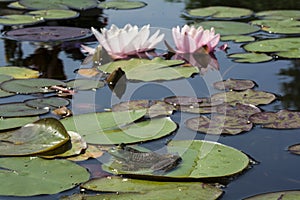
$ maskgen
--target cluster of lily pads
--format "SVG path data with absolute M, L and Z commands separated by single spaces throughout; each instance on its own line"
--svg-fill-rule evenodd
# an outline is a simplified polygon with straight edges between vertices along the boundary
M 157 81 L 187 78 L 200 72 L 199 67 L 188 65 L 182 60 L 166 60 L 158 56 L 151 60 L 138 58 L 115 61 L 88 69 L 77 71 L 83 74 L 89 73 L 89 79 L 79 79 L 68 81 L 40 78 L 38 71 L 16 67 L 0 67 L 0 97 L 9 97 L 15 95 L 56 94 L 48 97 L 30 99 L 25 101 L 0 105 L 0 147 L 1 151 L 0 166 L 0 177 L 6 180 L 0 189 L 0 195 L 29 196 L 43 194 L 55 194 L 80 185 L 81 188 L 97 192 L 97 196 L 90 194 L 76 194 L 62 199 L 92 199 L 101 194 L 101 198 L 139 199 L 160 197 L 164 199 L 175 198 L 216 199 L 222 195 L 222 190 L 212 184 L 186 181 L 193 179 L 201 181 L 209 180 L 217 183 L 221 178 L 234 176 L 248 169 L 251 159 L 244 153 L 231 147 L 217 143 L 199 140 L 174 140 L 165 145 L 166 153 L 157 153 L 133 144 L 158 139 L 176 132 L 178 125 L 169 117 L 175 112 L 189 112 L 201 115 L 185 121 L 185 126 L 200 133 L 234 135 L 251 130 L 253 124 L 262 124 L 262 128 L 290 129 L 299 127 L 299 112 L 284 110 L 277 112 L 264 112 L 257 106 L 269 104 L 277 99 L 276 95 L 269 92 L 254 90 L 256 84 L 250 80 L 230 79 L 214 83 L 214 88 L 226 91 L 217 93 L 209 97 L 201 97 L 173 96 L 158 100 L 141 100 L 122 102 L 112 106 L 111 111 L 74 115 L 68 114 L 63 117 L 48 118 L 43 115 L 67 106 L 71 103 L 63 95 L 69 96 L 80 90 L 96 90 L 111 82 L 95 79 L 100 73 L 115 74 L 121 71 L 128 81 Z M 187 17 L 209 19 L 196 25 L 206 28 L 215 27 L 216 32 L 222 35 L 221 39 L 239 42 L 254 41 L 254 37 L 248 35 L 260 30 L 283 34 L 297 34 L 299 11 L 274 11 L 255 13 L 247 9 L 224 7 L 209 7 L 200 9 L 186 10 Z M 26 14 L 38 22 L 49 19 L 57 19 L 57 15 L 63 15 L 64 19 L 78 16 L 80 10 L 95 8 L 109 8 L 126 9 L 146 6 L 144 2 L 122 1 L 99 2 L 91 0 L 78 3 L 68 0 L 37 1 L 21 0 L 10 4 L 14 8 L 32 10 Z M 250 53 L 229 55 L 238 62 L 260 62 L 272 59 L 272 55 L 289 58 L 299 58 L 299 37 L 289 37 L 282 39 L 266 39 L 244 45 L 243 48 Z M 107 153 L 112 154 L 112 158 L 102 164 L 102 170 L 118 176 L 90 179 L 90 173 L 83 167 L 73 162 L 94 158 L 98 159 Z M 241 17 L 246 18 L 253 15 L 263 19 L 253 21 L 249 24 L 230 21 L 213 21 L 219 18 L 233 20 Z M 18 16 L 3 16 L 0 24 L 13 25 L 8 19 L 18 19 L 27 20 L 26 15 Z M 291 152 L 300 154 L 299 145 L 294 145 L 289 148 Z M 297 190 L 287 195 L 300 195 Z M 206 155 L 202 149 L 211 149 Z M 278 198 L 282 194 L 273 194 Z M 286 32 L 279 32 L 283 27 Z M 110 76 L 107 80 L 115 79 Z M 24 20 L 21 24 L 28 24 Z M 149 181 L 144 178 L 156 180 Z

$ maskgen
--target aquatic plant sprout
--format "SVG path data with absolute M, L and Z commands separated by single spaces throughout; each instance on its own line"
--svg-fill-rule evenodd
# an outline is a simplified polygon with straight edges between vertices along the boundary
M 133 26 L 127 23 L 123 28 L 119 28 L 113 24 L 110 29 L 103 28 L 100 32 L 92 27 L 91 29 L 93 33 L 99 42 L 112 58 L 116 59 L 120 59 L 128 57 L 129 55 L 133 55 L 151 50 L 164 38 L 164 34 L 159 34 L 161 30 L 157 30 L 154 34 L 150 36 L 150 25 L 145 25 L 139 29 L 137 25 Z M 85 50 L 91 54 L 95 52 L 94 50 L 85 48 Z

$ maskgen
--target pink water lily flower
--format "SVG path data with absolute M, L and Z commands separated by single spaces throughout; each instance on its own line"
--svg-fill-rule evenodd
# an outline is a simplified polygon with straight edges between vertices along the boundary
M 91 28 L 93 33 L 102 47 L 105 49 L 112 58 L 117 59 L 125 58 L 129 55 L 134 55 L 138 53 L 147 51 L 153 49 L 163 38 L 165 34 L 159 34 L 159 30 L 155 32 L 151 37 L 150 34 L 150 25 L 146 25 L 139 29 L 137 26 L 133 26 L 127 23 L 123 28 L 119 28 L 115 25 L 112 25 L 110 29 L 103 28 L 100 32 L 93 28 Z M 85 48 L 90 54 L 94 53 L 93 50 Z
M 202 47 L 208 53 L 212 53 L 219 42 L 220 38 L 220 34 L 215 34 L 215 31 L 213 27 L 209 30 L 204 30 L 202 26 L 198 27 L 197 29 L 193 26 L 184 25 L 181 30 L 179 26 L 172 28 L 172 33 L 176 48 L 174 51 L 177 53 L 193 53 L 199 51 Z

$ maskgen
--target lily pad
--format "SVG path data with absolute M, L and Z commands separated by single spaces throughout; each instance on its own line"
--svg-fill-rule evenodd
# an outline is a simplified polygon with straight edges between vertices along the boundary
M 279 19 L 277 20 L 284 19 L 288 19 L 299 20 L 300 18 L 300 11 L 298 10 L 269 10 L 265 11 L 257 12 L 255 15 L 259 17 L 263 17 L 265 19 Z
M 2 15 L 0 18 L 0 24 L 9 26 L 14 25 L 30 25 L 40 23 L 44 21 L 42 18 L 34 17 L 31 15 L 18 15 L 14 14 L 16 15 Z
M 235 62 L 246 63 L 253 63 L 264 62 L 269 61 L 273 59 L 274 58 L 266 54 L 262 53 L 234 53 L 236 54 L 231 54 L 227 57 L 231 58 L 235 58 L 234 59 Z
M 219 90 L 234 90 L 239 91 L 253 88 L 255 85 L 255 84 L 252 80 L 234 79 L 227 79 L 227 80 L 215 82 L 213 85 L 214 87 L 215 88 Z
M 17 128 L 25 125 L 29 123 L 31 123 L 38 120 L 40 118 L 36 116 L 32 117 L 23 117 L 7 118 L 0 118 L 0 131 L 14 128 Z
M 84 10 L 97 7 L 98 3 L 96 0 L 51 0 L 47 1 L 39 0 L 20 0 L 19 2 L 20 4 L 28 9 L 42 10 L 43 9 L 70 9 L 68 8 L 79 10 Z
M 15 95 L 15 93 L 8 92 L 0 89 L 0 98 L 7 97 Z
M 38 109 L 31 107 L 28 106 L 24 103 L 8 103 L 6 104 L 0 104 L 0 116 L 3 117 L 17 117 L 30 116 L 34 116 L 44 114 L 49 112 L 49 108 L 44 108 Z
M 24 103 L 28 106 L 40 109 L 43 108 L 48 108 L 53 109 L 69 105 L 69 100 L 63 98 L 57 97 L 47 97 L 49 98 L 44 98 L 30 99 L 25 101 Z
M 295 59 L 300 58 L 300 49 L 293 49 L 293 50 L 278 52 L 280 53 L 276 53 L 277 56 L 284 58 L 291 58 L 291 59 L 295 58 L 297 58 Z
M 40 10 L 28 12 L 27 14 L 32 15 L 36 17 L 41 18 L 48 20 L 61 19 L 67 19 L 74 18 L 79 16 L 79 13 L 75 11 L 69 10 L 57 10 L 51 9 L 53 10 Z
M 120 10 L 135 9 L 145 7 L 147 4 L 144 2 L 140 1 L 136 1 L 118 0 L 111 0 L 113 1 L 100 2 L 98 5 L 99 8 L 108 9 L 115 9 Z
M 225 19 L 232 18 L 237 18 L 248 17 L 252 15 L 253 13 L 253 11 L 249 9 L 233 7 L 223 6 L 210 6 L 212 7 L 197 8 L 188 10 L 187 13 L 187 14 L 192 17 L 196 17 L 207 18 L 205 17 L 222 19 L 225 18 Z
M 294 144 L 296 145 L 289 146 L 288 149 L 291 153 L 295 154 L 300 155 L 300 144 Z
M 19 156 L 41 154 L 53 150 L 61 146 L 69 141 L 70 137 L 60 121 L 53 118 L 44 118 L 32 123 L 26 125 L 19 129 L 13 131 L 7 132 L 2 132 L 0 135 L 0 154 L 3 156 Z
M 22 67 L 12 66 L 2 66 L 4 67 L 0 67 L 0 74 L 3 75 L 7 75 L 12 77 L 16 79 L 23 79 L 34 78 L 38 78 L 39 76 L 39 72 L 35 70 L 30 69 Z M 8 80 L 10 80 L 9 78 Z
M 67 87 L 77 90 L 88 90 L 97 89 L 103 87 L 104 87 L 105 84 L 104 81 L 99 80 L 87 79 L 73 79 L 75 80 L 71 80 L 66 83 Z
M 193 97 L 187 96 L 172 96 L 164 98 L 164 101 L 175 106 L 178 105 L 184 106 L 185 104 L 185 106 L 196 105 L 202 103 L 204 101 L 206 101 L 202 98 Z
M 170 80 L 182 78 L 189 78 L 192 74 L 199 73 L 198 67 L 188 66 L 183 66 L 184 61 L 180 60 L 164 60 L 158 57 L 151 60 L 143 59 L 138 59 L 134 58 L 129 60 L 124 60 L 112 62 L 106 64 L 99 67 L 100 70 L 109 73 L 111 73 L 119 68 L 120 68 L 125 72 L 127 79 L 131 80 L 146 81 Z
M 265 31 L 269 33 L 284 34 L 298 34 L 300 31 L 300 21 L 288 19 L 282 20 L 276 20 L 266 19 L 264 20 L 255 20 L 251 21 L 251 24 L 259 25 L 263 31 Z
M 241 42 L 248 42 L 255 41 L 255 38 L 251 36 L 241 35 L 228 35 L 226 36 L 222 36 L 221 39 L 223 41 L 227 41 L 231 40 L 238 43 Z
M 13 40 L 41 42 L 65 41 L 76 40 L 91 36 L 92 35 L 91 30 L 87 29 L 74 27 L 54 26 L 40 26 L 36 27 L 30 27 L 12 30 L 5 33 L 4 36 L 8 38 Z
M 69 157 L 66 159 L 73 161 L 84 161 L 89 159 L 90 158 L 96 158 L 101 157 L 104 153 L 105 152 L 101 150 L 101 148 L 96 145 L 88 144 L 87 148 L 84 153 L 80 154 L 76 156 Z
M 81 187 L 85 189 L 94 191 L 103 192 L 115 192 L 112 194 L 104 194 L 103 198 L 101 193 L 101 198 L 114 199 L 139 199 L 143 200 L 148 199 L 157 199 L 157 197 L 164 200 L 183 199 L 213 200 L 214 200 L 221 196 L 222 190 L 209 184 L 202 183 L 196 182 L 167 182 L 151 181 L 118 177 L 116 176 L 112 176 L 103 178 L 93 179 L 83 184 Z
M 0 88 L 8 92 L 13 92 L 19 94 L 26 94 L 39 93 L 43 93 L 56 92 L 48 87 L 55 86 L 65 86 L 67 85 L 63 82 L 58 80 L 52 79 L 42 78 L 38 78 L 40 79 L 15 79 L 4 82 L 0 84 Z
M 132 110 L 147 109 L 147 116 L 152 117 L 163 116 L 167 116 L 172 114 L 175 109 L 173 105 L 168 104 L 163 101 L 154 100 L 133 100 L 129 101 L 123 102 L 113 105 L 112 110 L 113 111 L 125 111 Z
M 216 28 L 215 29 L 215 32 L 221 34 L 222 36 L 227 35 L 236 35 L 247 34 L 255 32 L 257 32 L 260 28 L 256 26 L 245 23 L 240 22 L 224 21 L 204 21 L 193 25 L 199 26 L 203 26 L 204 29 L 209 29 L 212 27 Z
M 296 190 L 289 190 L 291 191 L 286 191 L 274 192 L 261 194 L 255 195 L 251 197 L 246 198 L 243 200 L 270 200 L 274 199 L 281 200 L 299 200 L 300 192 L 300 191 Z
M 189 119 L 185 122 L 185 125 L 190 129 L 195 131 L 204 133 L 209 134 L 218 135 L 223 134 L 234 135 L 251 130 L 253 126 L 251 122 L 249 122 L 247 118 L 241 118 L 240 116 L 220 115 L 214 115 L 211 119 L 205 116 L 202 116 Z
M 16 157 L 14 158 L 0 158 L 0 176 L 1 180 L 6 180 L 1 183 L 0 191 L 0 195 L 21 196 L 29 196 L 45 194 L 56 194 L 65 190 L 71 189 L 79 184 L 88 180 L 90 176 L 86 169 L 70 161 L 64 160 L 46 160 L 41 158 L 35 157 Z
M 182 159 L 182 163 L 178 167 L 171 171 L 163 174 L 154 174 L 150 172 L 140 171 L 131 172 L 123 171 L 117 168 L 118 166 L 113 163 L 103 165 L 102 168 L 107 171 L 114 174 L 138 175 L 149 178 L 153 179 L 170 178 L 184 179 L 189 178 L 187 179 L 196 178 L 194 179 L 210 178 L 215 179 L 223 177 L 227 177 L 238 174 L 248 167 L 250 161 L 247 155 L 236 149 L 217 143 L 208 141 L 196 140 L 179 140 L 175 141 L 168 142 L 168 153 L 175 154 L 179 154 Z
M 231 91 L 213 94 L 211 97 L 212 101 L 219 102 L 219 101 L 223 101 L 224 103 L 228 103 L 234 105 L 237 103 L 250 104 L 255 105 L 259 105 L 268 104 L 272 102 L 276 99 L 275 95 L 271 93 L 263 91 L 258 91 L 250 89 L 246 89 L 248 90 L 240 91 Z
M 99 70 L 93 67 L 94 68 L 81 68 L 77 70 L 76 69 L 76 73 L 77 73 L 82 76 L 85 77 L 89 78 L 99 76 L 101 76 L 101 74 Z
M 227 116 L 232 116 L 239 117 L 247 119 L 252 115 L 256 113 L 260 113 L 262 111 L 257 107 L 255 106 L 250 104 L 246 104 L 236 103 L 236 105 L 234 106 L 226 104 L 224 104 L 216 106 L 215 111 L 215 112 L 226 115 Z
M 300 112 L 285 110 L 281 110 L 277 112 L 263 112 L 254 114 L 250 116 L 249 120 L 254 123 L 259 124 L 263 124 L 263 128 L 283 129 L 291 129 L 300 128 Z

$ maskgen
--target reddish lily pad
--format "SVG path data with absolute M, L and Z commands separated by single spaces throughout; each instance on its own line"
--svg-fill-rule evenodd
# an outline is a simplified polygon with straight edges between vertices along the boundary
M 44 98 L 30 99 L 25 101 L 24 103 L 28 106 L 36 108 L 48 108 L 53 109 L 69 105 L 70 102 L 66 99 L 58 97 L 47 97 L 49 98 Z
M 271 93 L 263 91 L 258 91 L 250 89 L 248 89 L 244 91 L 232 91 L 220 93 L 217 93 L 211 96 L 212 101 L 221 101 L 234 105 L 237 103 L 250 104 L 255 105 L 259 105 L 268 104 L 272 102 L 276 99 L 275 95 Z
M 277 112 L 264 112 L 258 113 L 251 115 L 249 119 L 252 123 L 261 124 L 263 125 L 263 128 L 283 129 L 293 129 L 300 128 L 300 112 L 285 110 L 281 110 Z
M 190 106 L 188 105 L 198 104 L 203 102 L 203 99 L 201 98 L 185 96 L 170 96 L 172 97 L 168 97 L 164 98 L 164 101 L 175 106 L 178 105 L 185 105 Z
M 44 42 L 61 41 L 65 41 L 76 40 L 91 36 L 92 34 L 90 30 L 88 29 L 79 28 L 75 27 L 53 26 L 40 26 L 38 27 L 31 27 L 12 30 L 5 33 L 4 36 L 10 39 L 21 41 L 27 41 Z
M 300 144 L 294 144 L 296 145 L 289 146 L 288 149 L 291 153 L 295 154 L 300 155 Z
M 35 116 L 47 113 L 49 112 L 49 108 L 44 108 L 38 109 L 31 107 L 28 106 L 24 103 L 10 103 L 6 104 L 1 104 L 0 107 L 0 116 L 3 117 L 16 117 L 31 116 Z
M 215 88 L 219 90 L 235 90 L 237 91 L 249 89 L 253 88 L 255 85 L 255 83 L 251 80 L 232 79 L 231 79 L 227 79 L 227 80 L 215 82 L 213 85 L 214 87 Z
M 217 134 L 215 135 L 224 134 L 235 135 L 241 133 L 241 132 L 250 131 L 252 128 L 252 123 L 250 123 L 247 119 L 236 116 L 214 115 L 212 119 L 209 118 L 205 116 L 202 116 L 189 119 L 185 122 L 185 125 L 189 128 L 196 131 L 201 132 L 208 134 Z
M 257 107 L 256 106 L 249 104 L 244 104 L 238 103 L 234 106 L 227 104 L 223 104 L 215 107 L 217 108 L 215 109 L 217 113 L 223 114 L 227 116 L 233 116 L 245 118 L 247 119 L 252 115 L 256 113 L 260 113 L 262 111 Z
M 118 104 L 113 105 L 112 110 L 113 111 L 125 111 L 132 110 L 147 109 L 147 113 L 146 115 L 150 117 L 165 116 L 171 115 L 175 109 L 174 106 L 173 106 L 162 101 L 154 100 L 132 100 L 130 101 L 122 102 Z

